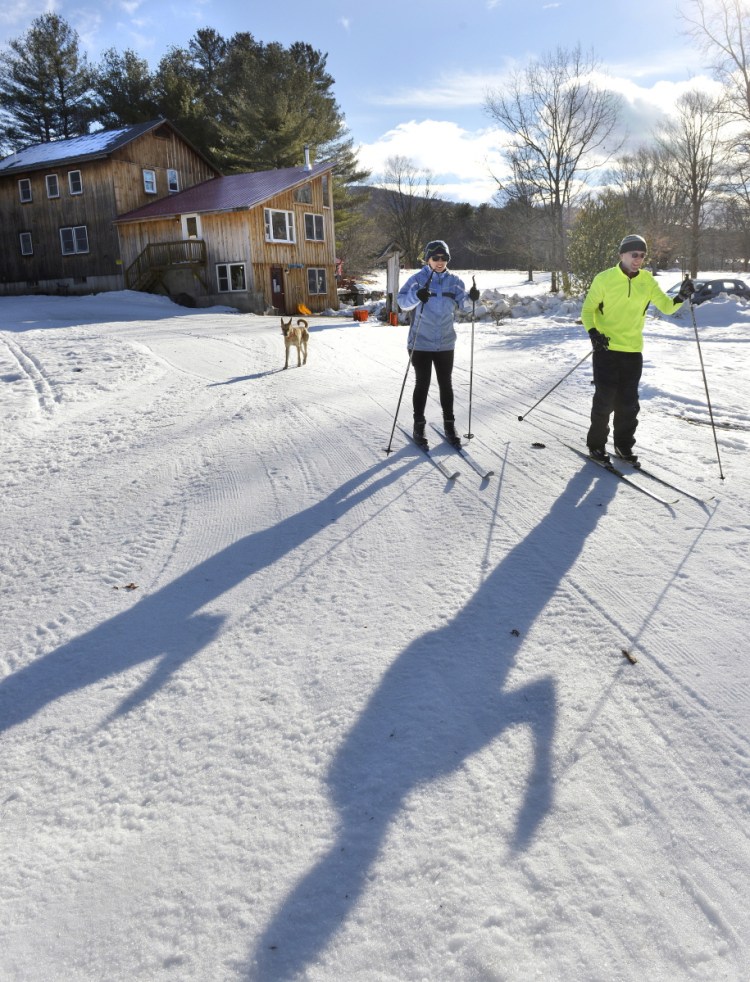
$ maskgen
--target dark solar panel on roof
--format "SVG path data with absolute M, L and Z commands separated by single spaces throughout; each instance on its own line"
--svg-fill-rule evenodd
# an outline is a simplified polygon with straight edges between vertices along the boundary
M 157 120 L 113 130 L 106 130 L 67 139 L 36 144 L 16 152 L 0 161 L 0 174 L 35 169 L 69 161 L 77 161 L 106 155 L 131 141 L 143 133 L 160 125 L 164 120 Z

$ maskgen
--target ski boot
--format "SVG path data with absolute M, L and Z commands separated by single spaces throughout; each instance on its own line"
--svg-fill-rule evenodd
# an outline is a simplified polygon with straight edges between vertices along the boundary
M 415 418 L 412 435 L 414 442 L 424 449 L 428 449 L 429 445 L 425 435 L 426 420 L 424 418 L 418 419 Z
M 640 463 L 636 454 L 634 454 L 632 450 L 625 450 L 615 446 L 615 455 L 621 460 L 630 464 L 635 468 L 640 468 Z
M 455 447 L 461 447 L 461 442 L 460 436 L 457 432 L 455 426 L 455 420 L 444 418 L 444 434 L 447 441 L 449 443 Z

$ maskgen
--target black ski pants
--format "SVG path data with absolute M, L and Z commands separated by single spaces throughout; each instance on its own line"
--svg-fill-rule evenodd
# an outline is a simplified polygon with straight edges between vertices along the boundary
M 604 350 L 593 352 L 593 369 L 595 389 L 591 411 L 591 423 L 587 438 L 587 446 L 592 449 L 604 449 L 610 432 L 609 420 L 613 413 L 613 432 L 614 444 L 620 451 L 629 452 L 635 443 L 635 432 L 638 424 L 639 404 L 639 385 L 644 359 L 640 352 L 625 352 Z
M 425 411 L 430 384 L 433 364 L 439 388 L 439 396 L 444 419 L 454 421 L 454 396 L 452 384 L 452 373 L 454 361 L 454 350 L 432 351 L 413 350 L 411 359 L 415 374 L 415 385 L 413 393 L 414 420 L 424 420 Z

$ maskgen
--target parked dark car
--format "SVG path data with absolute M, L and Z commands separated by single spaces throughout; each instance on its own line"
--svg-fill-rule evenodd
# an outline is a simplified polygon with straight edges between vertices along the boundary
M 728 278 L 707 280 L 694 279 L 695 291 L 693 298 L 693 304 L 698 305 L 706 301 L 714 299 L 722 293 L 750 301 L 750 288 L 743 280 Z M 665 292 L 670 296 L 674 296 L 679 292 L 680 284 L 678 283 Z

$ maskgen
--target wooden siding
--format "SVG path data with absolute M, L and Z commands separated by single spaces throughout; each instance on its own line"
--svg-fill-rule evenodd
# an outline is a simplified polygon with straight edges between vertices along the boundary
M 184 190 L 206 180 L 216 177 L 217 173 L 170 129 L 165 127 L 147 133 L 114 153 L 111 159 L 116 214 L 123 214 L 168 195 L 167 169 L 177 169 L 180 181 L 180 190 Z M 143 169 L 155 170 L 157 194 L 146 194 L 143 182 Z
M 157 197 L 167 196 L 167 168 L 177 169 L 182 190 L 216 176 L 214 171 L 170 129 L 164 127 L 165 137 L 157 136 L 158 130 L 146 133 L 114 153 L 111 158 L 57 166 L 0 177 L 0 284 L 15 285 L 18 293 L 52 281 L 109 289 L 121 286 L 122 268 L 117 231 L 112 222 L 118 215 L 155 199 L 145 192 L 142 172 L 145 167 L 156 171 Z M 60 228 L 86 225 L 90 251 L 73 255 L 62 255 Z M 67 172 L 80 170 L 83 190 L 81 195 L 70 195 Z M 19 199 L 18 181 L 25 178 L 31 181 L 32 201 L 23 205 Z M 21 256 L 19 238 L 20 232 L 31 232 L 34 255 Z M 48 198 L 45 180 L 48 174 L 57 174 L 60 195 L 56 198 Z

